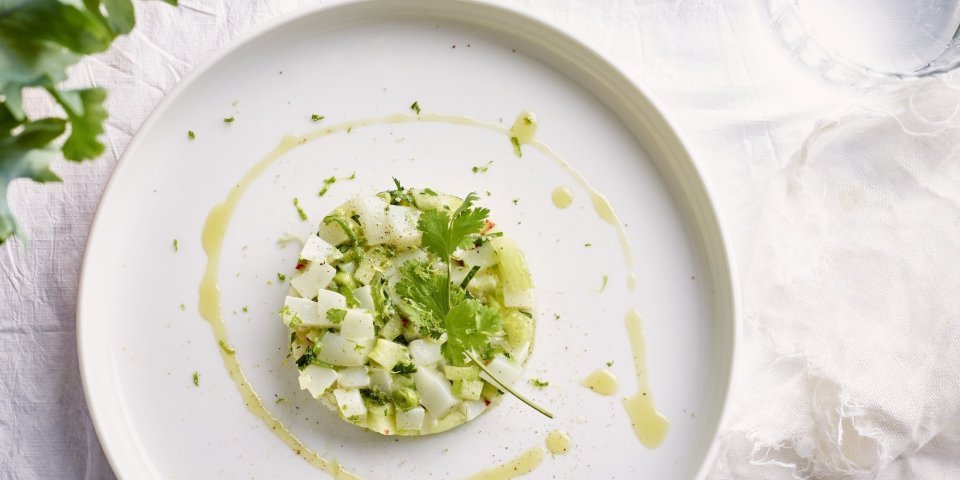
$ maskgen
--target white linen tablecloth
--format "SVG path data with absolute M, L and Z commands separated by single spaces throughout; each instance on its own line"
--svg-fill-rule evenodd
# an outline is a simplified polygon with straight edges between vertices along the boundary
M 960 94 L 948 79 L 923 82 L 895 95 L 871 96 L 821 80 L 790 56 L 770 28 L 760 0 L 523 0 L 513 5 L 570 32 L 612 59 L 657 101 L 691 149 L 702 170 L 729 233 L 742 283 L 745 318 L 741 371 L 719 457 L 711 475 L 716 478 L 960 478 L 960 328 L 957 312 L 960 301 L 960 167 L 954 146 L 960 144 L 956 107 Z M 95 162 L 79 165 L 57 162 L 63 184 L 15 183 L 9 192 L 12 207 L 31 240 L 0 246 L 0 416 L 0 478 L 113 478 L 87 415 L 77 367 L 75 317 L 78 270 L 89 226 L 99 197 L 119 154 L 153 107 L 197 63 L 256 24 L 302 5 L 307 0 L 182 0 L 178 9 L 154 1 L 137 3 L 138 27 L 105 54 L 85 60 L 71 71 L 71 84 L 104 86 L 109 92 L 105 155 Z M 28 99 L 33 112 L 52 108 L 41 100 Z

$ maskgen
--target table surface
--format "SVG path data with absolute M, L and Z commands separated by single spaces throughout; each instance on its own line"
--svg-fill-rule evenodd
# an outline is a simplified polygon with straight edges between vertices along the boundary
M 156 2 L 137 2 L 138 24 L 134 33 L 118 40 L 110 52 L 85 60 L 70 72 L 73 85 L 101 85 L 109 90 L 105 155 L 97 161 L 78 165 L 58 161 L 53 168 L 64 178 L 63 184 L 14 183 L 9 193 L 11 205 L 29 236 L 29 242 L 12 242 L 0 247 L 0 304 L 9 306 L 0 310 L 0 478 L 113 478 L 87 414 L 77 366 L 75 324 L 77 278 L 85 241 L 100 194 L 118 158 L 145 117 L 172 87 L 199 62 L 255 25 L 309 2 L 294 0 L 231 2 L 223 0 L 182 0 L 179 9 Z M 755 259 L 757 234 L 770 185 L 819 121 L 834 118 L 854 104 L 871 102 L 858 91 L 825 81 L 791 56 L 771 29 L 759 1 L 678 0 L 674 1 L 608 0 L 602 4 L 580 0 L 524 0 L 511 5 L 564 29 L 609 57 L 654 98 L 692 151 L 712 192 L 731 241 L 739 272 L 748 272 Z M 735 406 L 715 477 L 748 476 L 751 452 L 756 453 L 748 435 L 737 434 L 747 415 Z M 744 343 L 745 359 L 763 358 L 752 322 L 746 322 Z M 27 99 L 35 112 L 52 108 L 39 99 Z M 931 453 L 956 467 L 950 450 Z M 778 474 L 789 479 L 790 466 L 781 466 Z M 866 465 L 876 473 L 890 465 Z M 745 277 L 742 288 L 751 288 Z

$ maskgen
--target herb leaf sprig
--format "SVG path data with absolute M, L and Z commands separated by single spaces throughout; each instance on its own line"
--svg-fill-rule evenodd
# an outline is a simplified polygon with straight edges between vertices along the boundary
M 496 382 L 495 386 L 512 394 L 520 400 L 550 418 L 552 414 L 515 391 L 490 372 L 476 356 L 486 350 L 492 338 L 502 332 L 502 323 L 499 312 L 467 294 L 465 290 L 467 282 L 458 285 L 451 282 L 452 256 L 457 249 L 471 248 L 487 226 L 488 209 L 474 206 L 479 197 L 472 191 L 452 214 L 446 209 L 433 209 L 422 212 L 417 226 L 422 234 L 421 244 L 424 250 L 434 255 L 445 264 L 445 272 L 437 271 L 430 263 L 422 261 L 408 261 L 399 268 L 399 279 L 394 289 L 402 301 L 401 311 L 422 334 L 438 340 L 445 332 L 448 339 L 441 345 L 441 353 L 451 365 L 460 366 L 473 362 Z
M 61 152 L 68 161 L 79 162 L 101 156 L 106 147 L 97 138 L 102 132 L 107 113 L 103 106 L 107 93 L 103 88 L 62 89 L 58 85 L 67 79 L 66 69 L 87 55 L 106 51 L 116 37 L 129 33 L 135 25 L 133 0 L 86 0 L 82 1 L 44 0 L 12 0 L 0 3 L 0 244 L 20 232 L 6 199 L 9 182 L 19 178 L 27 178 L 39 183 L 56 182 L 62 179 L 50 169 L 50 164 Z M 63 110 L 64 115 L 59 117 L 31 118 L 23 103 L 24 90 L 45 91 Z M 164 0 L 168 4 L 176 5 L 178 0 Z

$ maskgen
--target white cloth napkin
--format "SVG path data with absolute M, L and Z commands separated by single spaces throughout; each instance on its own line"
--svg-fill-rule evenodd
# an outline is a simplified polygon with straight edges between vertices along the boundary
M 857 109 L 836 119 L 820 123 L 770 183 L 752 262 L 746 271 L 743 293 L 746 329 L 753 354 L 745 358 L 734 418 L 727 432 L 715 477 L 741 479 L 844 478 L 919 479 L 960 478 L 960 255 L 960 83 L 938 78 L 913 85 L 889 98 L 889 112 Z
M 958 206 L 956 91 L 945 83 L 934 83 L 896 98 L 872 103 L 888 106 L 889 114 L 856 110 L 842 116 L 830 113 L 860 100 L 855 92 L 818 80 L 783 49 L 762 14 L 761 0 L 609 0 L 600 5 L 588 0 L 525 0 L 513 4 L 579 37 L 612 59 L 656 99 L 697 158 L 730 234 L 742 280 L 746 316 L 740 378 L 714 478 L 960 478 L 960 429 L 957 380 L 960 360 L 950 349 L 958 337 L 956 313 Z M 10 190 L 12 205 L 31 238 L 29 246 L 15 243 L 0 247 L 0 392 L 0 479 L 113 478 L 86 413 L 77 367 L 74 326 L 77 270 L 96 202 L 119 154 L 152 108 L 197 62 L 256 24 L 310 1 L 306 0 L 182 0 L 179 9 L 155 2 L 137 2 L 138 28 L 106 54 L 84 61 L 70 72 L 74 85 L 98 84 L 108 89 L 107 153 L 93 164 L 55 164 L 65 183 L 41 186 L 19 181 Z M 53 107 L 34 97 L 27 107 L 39 113 Z

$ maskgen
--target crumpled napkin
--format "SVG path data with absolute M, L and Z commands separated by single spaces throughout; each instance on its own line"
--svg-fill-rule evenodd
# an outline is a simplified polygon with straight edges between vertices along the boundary
M 960 76 L 919 81 L 891 95 L 888 111 L 856 109 L 835 120 L 820 123 L 772 180 L 766 196 L 752 263 L 743 274 L 744 342 L 755 346 L 742 357 L 737 396 L 712 479 L 909 479 L 960 478 L 960 153 Z

